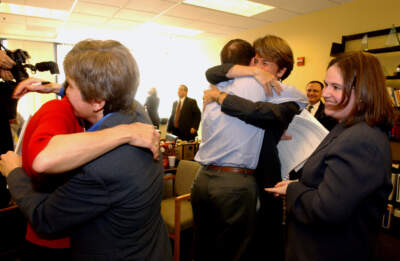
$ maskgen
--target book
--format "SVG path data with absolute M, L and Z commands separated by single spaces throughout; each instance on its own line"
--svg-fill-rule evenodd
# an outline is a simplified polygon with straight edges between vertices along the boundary
M 291 136 L 291 140 L 281 140 L 278 144 L 278 151 L 281 164 L 281 175 L 283 180 L 288 179 L 289 173 L 293 170 L 298 171 L 304 164 L 307 159 L 314 151 L 329 132 L 311 113 L 303 109 L 301 113 L 295 116 L 286 131 L 286 135 Z
M 389 204 L 388 204 L 385 211 L 383 216 L 382 219 L 382 227 L 388 229 L 390 228 L 391 224 L 392 217 L 393 211 L 393 205 Z
M 400 90 L 397 89 L 392 92 L 394 92 L 395 100 L 395 106 L 397 106 L 397 108 L 400 104 Z
M 393 173 L 391 174 L 391 178 L 392 186 L 393 184 L 392 190 L 388 197 L 389 202 L 390 201 L 394 199 L 393 198 L 396 193 L 398 174 L 397 173 Z
M 397 180 L 395 188 L 396 194 L 396 202 L 400 203 L 400 175 L 397 175 Z
M 24 122 L 22 126 L 21 131 L 19 135 L 17 143 L 14 150 L 17 154 L 21 155 L 22 151 L 22 147 L 23 139 L 26 129 L 27 126 L 32 116 L 33 115 L 29 115 L 25 121 Z
M 395 100 L 394 93 L 394 89 L 391 87 L 388 86 L 386 87 L 390 98 L 392 102 L 393 106 L 398 106 L 398 105 Z

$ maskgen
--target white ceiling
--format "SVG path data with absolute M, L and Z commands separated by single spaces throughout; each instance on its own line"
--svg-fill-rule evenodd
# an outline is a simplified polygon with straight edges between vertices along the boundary
M 70 11 L 70 15 L 65 21 L 0 13 L 0 38 L 19 38 L 23 39 L 56 41 L 65 30 L 79 34 L 81 31 L 88 35 L 92 32 L 100 32 L 105 31 L 124 32 L 136 30 L 141 24 L 148 22 L 205 31 L 195 38 L 220 37 L 228 36 L 235 33 L 293 17 L 342 4 L 352 0 L 251 0 L 273 6 L 277 8 L 251 17 L 246 17 L 194 6 L 182 3 L 183 0 L 63 0 L 4 0 L 0 3 L 10 3 Z

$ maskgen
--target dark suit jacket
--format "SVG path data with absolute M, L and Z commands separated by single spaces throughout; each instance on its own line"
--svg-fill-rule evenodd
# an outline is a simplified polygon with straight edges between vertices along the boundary
M 7 151 L 12 150 L 13 150 L 13 141 L 10 126 L 9 121 L 6 110 L 2 108 L 4 108 L 4 104 L 0 104 L 0 139 L 0 154 L 6 153 Z M 5 179 L 1 174 L 0 176 L 0 208 L 3 208 L 8 206 L 10 199 L 10 194 L 7 188 L 7 184 Z
M 191 128 L 198 130 L 199 125 L 201 118 L 201 113 L 196 101 L 197 100 L 187 97 L 186 97 L 182 106 L 177 128 L 174 127 L 174 121 L 176 109 L 178 101 L 173 102 L 172 112 L 170 117 L 168 123 L 167 131 L 177 136 L 183 140 L 193 140 L 197 135 L 197 131 L 195 134 L 191 134 L 190 131 Z
M 0 82 L 0 143 L 0 154 L 6 153 L 8 151 L 14 149 L 13 140 L 9 122 L 10 116 L 11 111 L 10 111 L 12 100 L 11 98 L 12 92 L 15 86 L 15 82 Z M 10 199 L 10 195 L 8 189 L 5 187 L 7 186 L 5 178 L 1 174 L 0 179 L 0 209 L 8 206 Z
M 323 102 L 321 101 L 317 111 L 316 112 L 314 116 L 325 128 L 329 130 L 329 131 L 333 129 L 333 128 L 337 123 L 337 121 L 333 118 L 329 116 L 326 115 L 324 111 L 325 106 Z
M 146 101 L 144 105 L 146 106 L 146 109 L 151 120 L 153 124 L 154 125 L 158 128 L 160 123 L 160 119 L 158 113 L 159 102 L 159 98 L 155 95 L 152 95 L 148 96 Z
M 375 246 L 377 233 L 380 227 L 382 214 L 386 206 L 386 202 L 392 186 L 390 181 L 391 167 L 391 154 L 389 142 L 386 134 L 377 128 L 373 128 L 363 122 L 344 129 L 343 124 L 338 124 L 321 143 L 304 165 L 300 182 L 291 183 L 288 187 L 287 192 L 288 222 L 288 243 L 287 260 L 373 260 L 373 251 Z
M 122 145 L 91 162 L 76 171 L 70 180 L 50 194 L 37 192 L 33 190 L 29 177 L 19 167 L 8 176 L 8 182 L 11 193 L 22 211 L 37 231 L 41 233 L 59 236 L 64 235 L 70 235 L 73 260 L 171 260 L 172 256 L 167 231 L 160 213 L 163 183 L 163 169 L 161 163 L 153 160 L 152 153 L 148 150 L 127 145 Z M 137 119 L 132 115 L 115 113 L 106 119 L 100 128 L 106 128 L 124 123 L 129 123 L 137 120 L 147 122 L 144 118 Z
M 294 102 L 290 102 L 279 104 L 274 104 L 266 102 L 259 102 L 255 103 L 236 96 L 228 95 L 225 99 L 221 108 L 223 112 L 240 119 L 248 123 L 266 130 L 264 136 L 259 158 L 258 165 L 254 174 L 256 178 L 260 197 L 260 208 L 257 214 L 258 217 L 254 239 L 246 254 L 246 260 L 257 260 L 259 256 L 268 255 L 269 259 L 276 261 L 283 260 L 283 253 L 284 249 L 282 224 L 282 203 L 280 199 L 276 198 L 264 191 L 264 187 L 272 187 L 281 180 L 281 168 L 277 145 L 283 133 L 299 109 L 298 105 Z

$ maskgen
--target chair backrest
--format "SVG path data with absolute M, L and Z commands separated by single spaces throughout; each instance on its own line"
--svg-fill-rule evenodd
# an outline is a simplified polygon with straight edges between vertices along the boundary
M 185 194 L 190 193 L 191 189 L 191 186 L 200 166 L 198 162 L 186 160 L 180 160 L 177 168 L 175 180 L 175 194 L 177 195 L 181 195 Z

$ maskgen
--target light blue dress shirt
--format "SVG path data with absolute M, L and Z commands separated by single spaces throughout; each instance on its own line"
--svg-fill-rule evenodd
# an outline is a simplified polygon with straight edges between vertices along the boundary
M 264 130 L 221 112 L 221 106 L 215 102 L 207 105 L 202 114 L 202 141 L 194 159 L 203 165 L 209 165 L 228 166 L 255 169 L 258 163 L 261 148 L 264 134 Z M 240 77 L 229 81 L 218 84 L 218 88 L 222 91 L 253 101 L 267 101 L 273 103 L 281 103 L 291 101 L 297 102 L 302 110 L 308 102 L 306 95 L 293 86 L 282 85 L 283 91 L 279 97 L 276 93 L 271 97 L 267 97 L 262 86 L 252 77 Z

